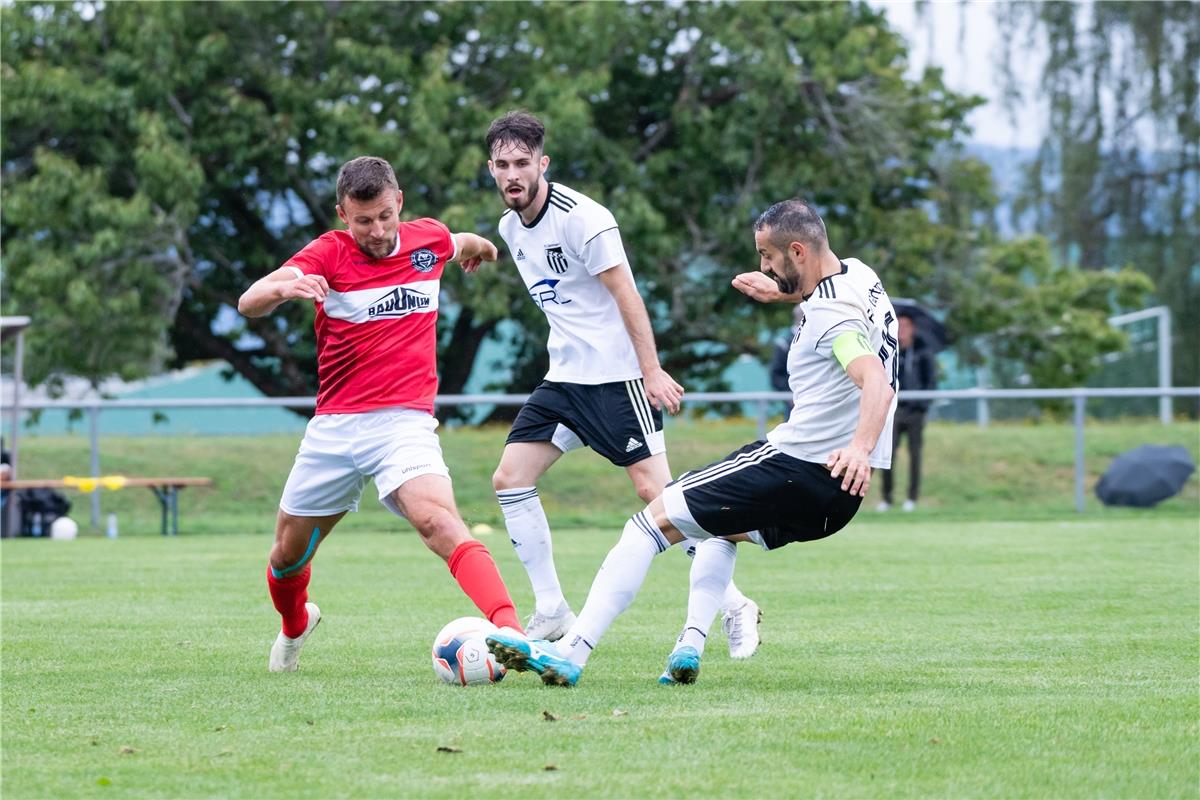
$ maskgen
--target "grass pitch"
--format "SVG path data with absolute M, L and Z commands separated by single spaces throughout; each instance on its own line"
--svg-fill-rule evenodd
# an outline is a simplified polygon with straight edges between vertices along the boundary
M 763 649 L 749 662 L 730 662 L 720 633 L 712 635 L 697 685 L 661 688 L 655 682 L 683 618 L 688 561 L 675 551 L 660 555 L 637 602 L 609 631 L 575 690 L 548 689 L 530 675 L 510 674 L 499 686 L 464 688 L 440 685 L 430 667 L 429 643 L 444 622 L 473 611 L 442 565 L 409 533 L 338 532 L 315 560 L 312 594 L 326 618 L 305 648 L 297 674 L 268 674 L 267 653 L 278 623 L 263 585 L 268 534 L 3 542 L 2 767 L 4 797 L 452 797 L 516 795 L 582 797 L 1195 797 L 1200 784 L 1197 536 L 1196 519 L 1150 516 L 1131 520 L 966 523 L 934 520 L 856 525 L 829 539 L 770 554 L 742 546 L 736 580 L 764 609 Z M 566 591 L 578 607 L 617 529 L 559 531 L 554 545 Z M 523 612 L 531 606 L 524 574 L 502 534 L 486 537 Z

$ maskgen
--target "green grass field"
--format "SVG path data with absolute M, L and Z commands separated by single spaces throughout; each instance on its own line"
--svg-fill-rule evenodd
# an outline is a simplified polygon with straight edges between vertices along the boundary
M 5 798 L 119 797 L 419 797 L 510 796 L 627 797 L 1200 797 L 1200 491 L 1195 476 L 1180 496 L 1148 511 L 1103 509 L 1091 497 L 1085 515 L 1073 513 L 1070 427 L 1062 425 L 930 426 L 926 490 L 915 514 L 862 512 L 846 532 L 771 555 L 743 546 L 737 582 L 764 607 L 763 649 L 747 663 L 728 660 L 723 636 L 714 632 L 697 685 L 662 688 L 655 683 L 685 613 L 687 559 L 674 551 L 660 556 L 637 603 L 613 626 L 575 690 L 547 689 L 529 675 L 512 674 L 499 686 L 466 689 L 438 684 L 430 666 L 429 644 L 442 623 L 474 611 L 440 562 L 375 502 L 373 488 L 317 556 L 311 595 L 326 615 L 294 674 L 268 674 L 265 660 L 278 625 L 263 578 L 278 493 L 298 443 L 293 437 L 109 438 L 103 442 L 103 473 L 212 475 L 218 486 L 184 493 L 180 538 L 159 538 L 157 503 L 145 490 L 104 493 L 104 510 L 119 513 L 122 536 L 113 542 L 86 531 L 88 500 L 72 495 L 84 533 L 77 541 L 7 540 L 0 545 L 0 788 Z M 624 475 L 591 454 L 570 454 L 540 483 L 567 596 L 579 607 L 600 561 L 637 503 Z M 523 614 L 532 607 L 527 581 L 503 533 L 489 481 L 505 432 L 490 428 L 449 430 L 442 438 L 465 519 L 497 527 L 482 538 L 491 548 Z M 1147 441 L 1200 449 L 1196 424 L 1126 423 L 1088 426 L 1088 490 L 1114 454 Z M 675 470 L 703 465 L 755 436 L 753 422 L 674 423 L 668 434 Z M 87 438 L 67 435 L 22 441 L 24 477 L 86 473 Z
M 660 556 L 637 603 L 613 626 L 575 690 L 545 688 L 529 675 L 511 674 L 498 686 L 465 689 L 438 684 L 429 665 L 429 644 L 442 623 L 472 610 L 443 567 L 409 533 L 334 535 L 317 558 L 312 592 L 326 619 L 306 647 L 298 674 L 268 674 L 265 659 L 277 625 L 262 578 L 266 535 L 92 538 L 72 542 L 8 541 L 3 544 L 3 793 L 6 798 L 119 797 L 431 797 L 512 796 L 505 787 L 542 797 L 1196 797 L 1200 773 L 1198 678 L 1197 527 L 1169 517 L 1139 521 L 1048 521 L 855 525 L 833 538 L 771 554 L 743 547 L 737 580 L 764 607 L 763 649 L 746 663 L 729 661 L 722 636 L 713 635 L 697 685 L 661 688 L 655 682 L 682 619 L 688 559 L 672 551 Z M 615 530 L 560 531 L 555 547 L 568 596 L 580 602 Z M 531 603 L 523 574 L 503 535 L 486 536 L 523 610 Z

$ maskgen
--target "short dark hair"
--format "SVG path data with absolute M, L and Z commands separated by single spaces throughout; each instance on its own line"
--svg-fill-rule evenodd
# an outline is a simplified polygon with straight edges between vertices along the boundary
M 393 169 L 389 162 L 381 158 L 369 156 L 362 156 L 345 163 L 339 170 L 336 187 L 338 205 L 342 205 L 347 197 L 360 202 L 376 199 L 387 187 L 398 191 L 399 186 Z
M 534 154 L 542 152 L 544 142 L 545 128 L 543 124 L 536 116 L 524 111 L 511 111 L 494 120 L 489 127 L 486 138 L 486 146 L 490 158 L 496 144 L 518 144 Z
M 792 198 L 773 205 L 760 215 L 754 225 L 756 232 L 770 227 L 772 243 L 782 250 L 792 241 L 799 241 L 822 250 L 828 247 L 827 231 L 820 215 L 812 205 L 800 198 Z

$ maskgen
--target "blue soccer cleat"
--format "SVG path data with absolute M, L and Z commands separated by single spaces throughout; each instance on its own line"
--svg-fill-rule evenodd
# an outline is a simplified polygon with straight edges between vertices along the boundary
M 688 646 L 683 646 L 672 652 L 668 660 L 666 670 L 659 680 L 660 684 L 691 684 L 695 682 L 700 668 L 700 654 L 695 648 Z
M 510 629 L 501 629 L 486 636 L 486 642 L 491 653 L 508 669 L 519 671 L 533 671 L 539 674 L 545 685 L 574 686 L 580 677 L 582 667 L 559 655 L 553 644 L 544 640 L 532 640 Z

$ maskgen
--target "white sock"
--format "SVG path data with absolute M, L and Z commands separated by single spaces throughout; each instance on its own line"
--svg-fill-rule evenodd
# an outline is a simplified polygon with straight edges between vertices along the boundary
M 739 608 L 746 603 L 748 599 L 739 589 L 731 577 L 728 583 L 723 596 L 719 605 L 719 611 L 726 611 Z M 695 558 L 698 541 L 685 539 L 680 545 L 689 558 Z
M 560 654 L 581 666 L 585 664 L 592 650 L 612 623 L 632 602 L 641 587 L 654 556 L 671 546 L 644 510 L 628 521 L 618 542 L 608 553 L 592 584 L 584 606 L 575 623 L 559 644 Z
M 536 612 L 547 615 L 553 615 L 566 603 L 554 564 L 550 529 L 535 486 L 500 490 L 496 492 L 503 513 L 508 534 L 513 546 L 529 577 L 535 597 Z
M 690 573 L 690 584 L 687 619 L 684 628 L 677 641 L 676 647 L 692 646 L 702 655 L 707 634 L 725 595 L 725 589 L 733 573 L 736 557 L 736 545 L 728 540 L 713 538 L 699 542 L 696 548 Z

